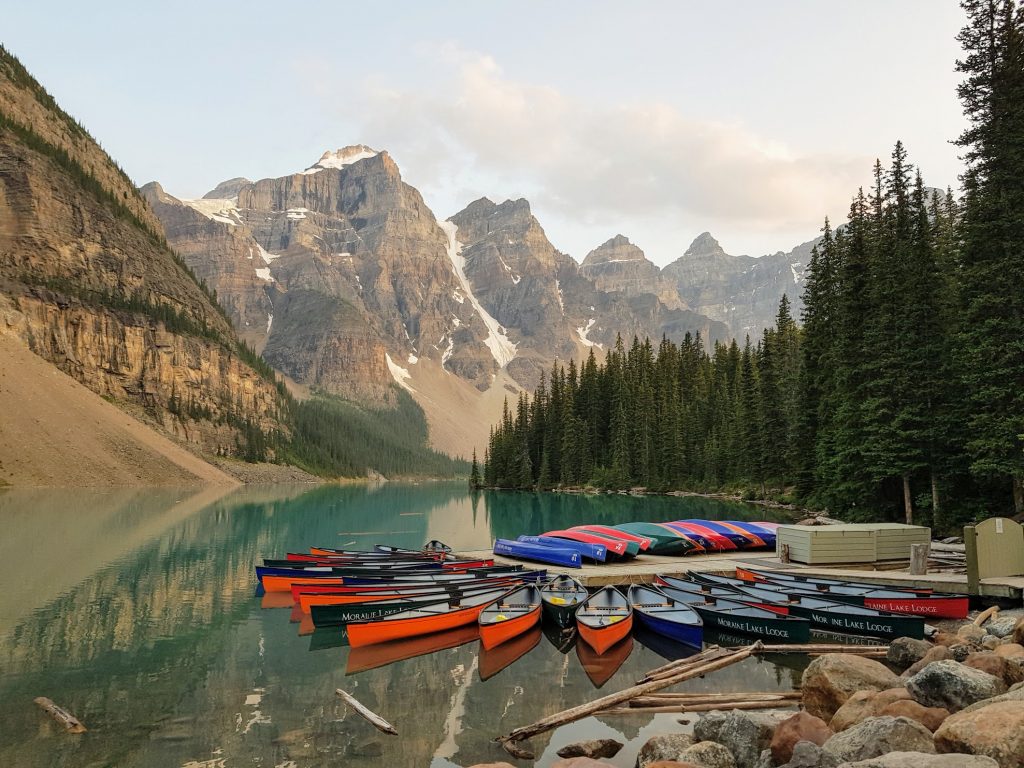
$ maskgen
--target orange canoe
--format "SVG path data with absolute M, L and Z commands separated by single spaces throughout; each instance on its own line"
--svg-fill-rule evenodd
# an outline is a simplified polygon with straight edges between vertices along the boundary
M 313 605 L 347 605 L 394 600 L 404 598 L 414 598 L 425 595 L 440 594 L 448 594 L 455 595 L 461 593 L 494 589 L 507 589 L 518 582 L 514 579 L 482 583 L 472 582 L 456 585 L 428 585 L 420 587 L 392 587 L 388 589 L 379 589 L 364 591 L 309 593 L 298 591 L 298 600 L 301 610 L 305 613 L 309 613 Z
M 617 644 L 631 633 L 633 618 L 632 608 L 624 596 L 613 587 L 604 587 L 581 604 L 576 613 L 576 620 L 580 638 L 592 647 L 598 654 L 602 654 Z
M 524 585 L 512 589 L 495 602 L 487 607 L 479 614 L 478 621 L 480 628 L 481 641 L 485 649 L 491 649 L 525 632 L 540 622 L 542 604 L 539 591 L 534 585 Z
M 371 621 L 348 623 L 349 643 L 353 648 L 448 630 L 468 624 L 475 624 L 480 613 L 486 606 L 501 597 L 507 590 L 500 589 L 432 606 L 405 611 Z

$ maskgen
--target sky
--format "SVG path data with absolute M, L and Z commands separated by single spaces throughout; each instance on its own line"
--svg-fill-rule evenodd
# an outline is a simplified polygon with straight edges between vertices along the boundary
M 841 222 L 858 185 L 868 185 L 874 158 L 886 159 L 899 138 L 931 187 L 955 186 L 962 166 L 952 141 L 963 128 L 955 68 L 963 14 L 954 0 L 735 0 L 725 4 L 700 1 L 517 0 L 513 3 L 428 1 L 227 3 L 37 2 L 5 7 L 0 39 L 140 185 L 154 179 L 178 197 L 199 197 L 226 178 L 284 176 L 312 165 L 325 150 L 361 143 L 389 152 L 438 218 L 447 218 L 475 199 L 527 198 L 554 246 L 578 259 L 617 233 L 626 235 L 660 265 L 674 261 L 700 232 L 711 231 L 728 253 L 758 255 L 788 249 L 815 236 L 825 216 Z

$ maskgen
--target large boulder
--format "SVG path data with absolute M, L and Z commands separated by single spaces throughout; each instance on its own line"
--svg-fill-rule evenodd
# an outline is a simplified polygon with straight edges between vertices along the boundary
M 868 690 L 878 691 L 899 687 L 900 681 L 889 668 L 877 661 L 850 654 L 829 654 L 816 658 L 804 671 L 802 680 L 803 700 L 804 709 L 812 715 L 828 721 L 845 702 L 857 691 Z
M 962 712 L 949 717 L 935 733 L 935 743 L 939 751 L 945 753 L 953 752 L 987 756 L 993 758 L 1001 768 L 1024 768 L 1024 701 L 1002 701 L 968 712 Z
M 1012 642 L 1020 645 L 1024 645 L 1024 616 L 1023 618 L 1018 619 L 1012 631 L 1009 636 Z
M 978 652 L 970 655 L 963 663 L 968 667 L 982 671 L 1002 680 L 1007 684 L 1007 659 L 992 652 Z
M 1024 701 L 1024 686 L 1018 684 L 1006 693 L 987 699 L 978 702 L 962 710 L 962 712 L 973 712 L 992 704 L 1007 701 Z
M 1019 618 L 1011 616 L 996 619 L 987 624 L 985 628 L 988 634 L 992 635 L 999 638 L 1005 638 L 1011 635 L 1018 619 Z
M 1024 645 L 1013 643 L 1004 643 L 995 649 L 994 653 L 999 656 L 1005 658 L 1019 658 L 1024 657 Z
M 905 717 L 920 723 L 933 733 L 951 713 L 947 709 L 934 707 L 926 707 L 911 699 L 907 699 L 893 702 L 882 708 L 879 714 L 897 717 Z
M 577 757 L 602 758 L 615 756 L 622 748 L 624 744 L 613 739 L 597 739 L 570 744 L 556 751 L 558 756 L 564 758 Z
M 681 762 L 694 764 L 703 768 L 737 768 L 734 757 L 728 748 L 721 744 L 709 741 L 700 741 L 683 752 L 681 756 Z
M 778 768 L 837 768 L 839 764 L 838 760 L 832 756 L 825 753 L 820 746 L 807 741 L 797 743 L 794 747 L 790 761 L 784 764 Z M 769 766 L 774 763 L 769 762 Z
M 911 700 L 911 695 L 903 686 L 882 691 L 859 691 L 851 696 L 835 714 L 828 725 L 835 732 L 840 732 L 870 717 L 875 717 L 883 714 L 882 710 L 892 703 L 902 700 Z
M 899 749 L 930 753 L 935 753 L 931 732 L 921 724 L 907 718 L 885 716 L 868 719 L 830 738 L 823 747 L 824 752 L 841 761 L 849 761 L 862 760 L 882 755 Z
M 683 752 L 694 744 L 693 736 L 683 733 L 675 733 L 671 734 L 661 734 L 651 737 L 640 749 L 636 762 L 636 768 L 648 768 L 651 764 L 662 761 L 680 760 Z
M 906 681 L 906 686 L 915 700 L 925 706 L 945 708 L 951 712 L 956 712 L 976 702 L 1004 693 L 1008 689 L 1003 681 L 987 673 L 964 665 L 952 660 L 946 660 L 933 663 Z
M 934 646 L 927 641 L 908 637 L 900 637 L 891 642 L 886 654 L 887 661 L 900 670 L 906 669 L 924 657 Z
M 984 629 L 971 623 L 972 624 L 966 624 L 960 627 L 957 632 L 957 636 L 964 642 L 968 644 L 973 644 L 980 645 L 984 637 L 987 633 Z
M 990 758 L 978 756 L 958 755 L 939 755 L 927 753 L 902 751 L 892 752 L 882 756 L 861 761 L 843 763 L 839 768 L 998 768 L 998 764 Z
M 915 674 L 934 662 L 952 658 L 952 653 L 949 646 L 937 644 L 921 659 L 904 671 L 902 677 L 909 677 Z
M 694 726 L 694 738 L 699 741 L 711 741 L 724 745 L 733 755 L 737 768 L 754 768 L 762 750 L 769 747 L 777 721 L 767 716 L 751 714 L 743 711 L 734 710 L 729 712 L 712 711 L 701 716 Z
M 827 724 L 821 719 L 804 712 L 798 712 L 780 723 L 776 728 L 770 742 L 771 755 L 776 764 L 788 763 L 792 757 L 794 747 L 801 741 L 810 742 L 818 746 L 822 745 L 834 734 Z
M 551 768 L 609 768 L 612 764 L 602 761 L 587 757 L 580 756 L 560 760 L 554 763 Z

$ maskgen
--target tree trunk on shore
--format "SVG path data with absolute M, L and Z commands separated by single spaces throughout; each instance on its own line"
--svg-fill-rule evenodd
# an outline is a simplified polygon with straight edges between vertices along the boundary
M 1013 477 L 1013 495 L 1015 514 L 1018 515 L 1024 514 L 1024 477 L 1018 475 Z
M 940 496 L 938 484 L 938 478 L 933 468 L 931 474 L 932 515 L 932 524 L 935 525 L 939 519 L 940 515 Z
M 909 525 L 913 524 L 913 512 L 911 488 L 910 481 L 910 476 L 908 472 L 903 475 L 903 491 L 906 523 Z

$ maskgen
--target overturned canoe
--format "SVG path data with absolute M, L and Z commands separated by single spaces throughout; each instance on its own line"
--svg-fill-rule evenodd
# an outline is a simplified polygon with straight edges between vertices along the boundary
M 493 550 L 495 554 L 520 559 L 575 568 L 582 568 L 582 558 L 578 552 L 567 548 L 558 547 L 557 545 L 535 544 L 498 538 L 494 543 Z

